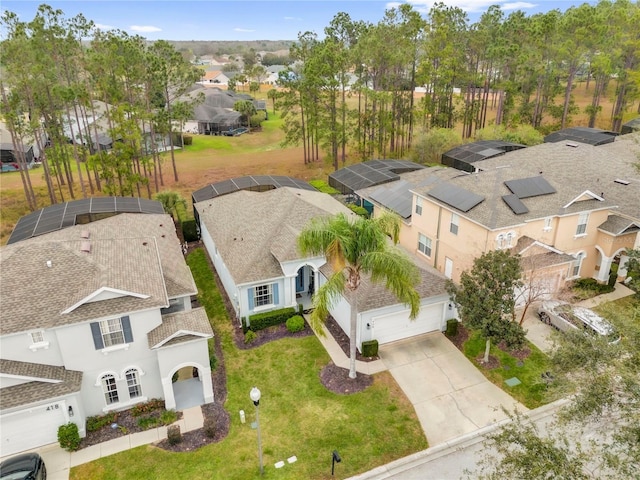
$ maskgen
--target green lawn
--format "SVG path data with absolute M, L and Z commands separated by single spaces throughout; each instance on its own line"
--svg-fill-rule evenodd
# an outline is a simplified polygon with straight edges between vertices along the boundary
M 464 353 L 490 381 L 505 391 L 528 408 L 535 408 L 554 400 L 542 381 L 541 374 L 551 369 L 548 357 L 534 345 L 528 342 L 527 346 L 531 351 L 530 355 L 518 367 L 518 359 L 503 351 L 492 344 L 490 354 L 498 358 L 500 362 L 500 367 L 488 370 L 481 366 L 476 359 L 484 354 L 485 348 L 485 340 L 478 331 L 470 331 L 470 337 L 464 345 Z M 503 382 L 515 376 L 521 381 L 520 385 L 510 387 Z
M 231 335 L 233 327 L 228 318 L 205 257 L 204 251 L 200 249 L 189 255 L 188 260 L 200 292 L 200 298 L 222 342 L 227 376 L 228 397 L 225 406 L 232 419 L 229 435 L 219 443 L 206 446 L 192 453 L 170 453 L 147 445 L 73 468 L 71 479 L 242 479 L 259 478 L 256 431 L 250 427 L 256 411 L 249 397 L 249 391 L 254 384 L 261 389 L 260 416 L 265 471 L 264 478 L 293 479 L 331 479 L 331 452 L 337 449 L 343 460 L 336 467 L 336 478 L 345 478 L 427 448 L 427 443 L 413 408 L 388 372 L 376 375 L 374 384 L 362 393 L 346 396 L 336 395 L 326 390 L 320 383 L 319 372 L 329 361 L 329 356 L 315 336 L 277 341 L 251 350 L 240 350 L 235 347 Z M 241 425 L 238 412 L 242 409 L 247 413 L 247 423 Z M 273 463 L 285 459 L 285 467 L 276 470 Z M 297 456 L 297 462 L 287 465 L 286 458 Z

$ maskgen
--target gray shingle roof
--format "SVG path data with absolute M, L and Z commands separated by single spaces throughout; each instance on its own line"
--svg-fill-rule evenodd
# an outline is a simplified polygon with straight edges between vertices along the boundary
M 640 230 L 640 223 L 632 221 L 627 218 L 622 217 L 618 215 L 609 215 L 606 221 L 601 224 L 598 228 L 604 231 L 611 233 L 615 235 L 620 235 L 624 233 L 628 233 Z
M 240 284 L 281 277 L 283 273 L 279 262 L 274 255 L 286 260 L 298 258 L 294 252 L 296 234 L 314 217 L 344 213 L 349 216 L 355 215 L 352 211 L 330 196 L 319 192 L 283 187 L 264 192 L 239 191 L 194 204 L 201 221 L 211 235 L 226 265 L 236 284 Z
M 59 397 L 80 391 L 82 380 L 82 372 L 69 370 L 62 367 L 0 359 L 0 373 L 27 377 L 31 377 L 35 380 L 18 385 L 11 386 L 0 389 L 0 405 L 5 409 L 38 402 L 51 398 Z M 42 381 L 42 379 L 54 380 L 56 382 Z
M 36 328 L 48 328 L 151 308 L 160 308 L 168 305 L 168 298 L 198 293 L 190 272 L 185 263 L 171 218 L 165 214 L 146 215 L 134 214 L 123 214 L 88 224 L 75 226 L 3 247 L 0 251 L 0 268 L 2 272 L 0 287 L 0 333 L 4 335 Z M 144 295 L 147 299 L 127 296 L 83 304 L 69 313 L 61 313 L 89 295 L 104 287 Z M 90 243 L 91 252 L 80 251 L 84 242 Z M 82 239 L 81 232 L 89 232 L 89 239 Z M 51 267 L 46 266 L 51 260 Z
M 547 143 L 507 153 L 499 157 L 478 162 L 474 165 L 484 171 L 458 176 L 449 180 L 452 184 L 477 194 L 486 196 L 486 200 L 469 211 L 460 214 L 491 229 L 497 229 L 520 224 L 530 220 L 596 209 L 615 208 L 619 215 L 632 219 L 640 219 L 640 174 L 632 166 L 639 161 L 637 156 L 640 152 L 639 133 L 615 138 L 614 143 L 598 146 L 581 144 L 577 147 L 570 147 L 560 143 Z M 503 182 L 541 175 L 557 192 L 521 200 L 530 212 L 516 215 L 501 198 L 511 192 Z M 586 191 L 602 197 L 603 201 L 595 199 L 569 204 Z M 425 186 L 414 191 L 426 197 L 433 186 Z M 627 186 L 614 180 L 621 179 L 628 181 Z
M 147 334 L 149 347 L 154 348 L 170 344 L 168 343 L 179 338 L 182 340 L 189 340 L 205 338 L 210 338 L 214 335 L 204 307 L 200 307 L 189 311 L 185 311 L 163 316 L 161 325 L 152 330 Z

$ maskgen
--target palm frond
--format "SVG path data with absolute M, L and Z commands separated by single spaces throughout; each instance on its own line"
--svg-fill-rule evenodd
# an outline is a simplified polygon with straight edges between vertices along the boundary
M 313 297 L 313 305 L 314 309 L 310 316 L 310 322 L 313 329 L 321 335 L 324 333 L 321 327 L 327 319 L 329 312 L 336 302 L 340 300 L 345 290 L 346 279 L 343 272 L 339 271 L 330 276 L 327 281 L 317 289 Z

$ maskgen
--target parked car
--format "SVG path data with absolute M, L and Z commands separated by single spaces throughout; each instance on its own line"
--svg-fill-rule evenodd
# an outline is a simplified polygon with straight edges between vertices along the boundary
M 611 343 L 619 343 L 620 336 L 613 326 L 603 318 L 588 308 L 572 305 L 566 302 L 557 300 L 550 300 L 542 303 L 538 309 L 538 315 L 540 320 L 561 331 L 566 331 L 580 329 L 593 333 L 607 337 Z
M 36 453 L 27 453 L 12 457 L 0 463 L 0 480 L 46 480 L 47 476 L 46 467 L 44 462 L 40 455 Z

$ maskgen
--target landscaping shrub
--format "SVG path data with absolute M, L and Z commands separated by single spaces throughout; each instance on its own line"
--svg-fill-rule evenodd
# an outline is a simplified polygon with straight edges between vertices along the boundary
M 598 295 L 612 292 L 614 289 L 614 285 L 605 284 L 601 284 L 596 280 L 592 278 L 582 278 L 576 280 L 573 284 L 572 289 L 576 292 L 578 297 L 583 298 L 581 297 L 587 298 Z M 580 295 L 580 291 L 584 292 Z M 615 279 L 614 284 L 615 286 Z
M 217 425 L 216 421 L 214 417 L 206 417 L 204 420 L 203 429 L 205 436 L 209 438 L 214 438 L 217 430 Z
M 150 416 L 144 416 L 138 418 L 136 423 L 141 429 L 146 430 L 153 428 L 159 425 L 160 421 L 158 418 Z
M 94 416 L 86 418 L 86 428 L 87 432 L 93 432 L 98 430 L 105 426 L 109 425 L 115 422 L 117 418 L 117 414 L 115 412 L 111 412 L 101 416 Z
M 293 333 L 298 332 L 304 330 L 305 326 L 305 322 L 303 317 L 299 315 L 295 315 L 286 320 L 286 327 L 289 332 Z
M 181 222 L 181 227 L 184 239 L 188 242 L 198 241 L 199 237 L 197 229 L 196 220 L 194 219 L 189 219 Z
M 217 358 L 214 350 L 211 350 L 210 353 L 209 358 L 209 362 L 211 370 L 213 371 L 216 369 L 217 363 Z
M 257 335 L 254 331 L 250 330 L 247 330 L 244 337 L 244 343 L 246 344 L 250 344 L 256 340 L 257 339 Z
M 185 146 L 189 146 L 193 144 L 193 137 L 189 135 L 183 135 L 183 145 Z
M 160 416 L 160 420 L 163 425 L 168 425 L 173 423 L 178 420 L 178 415 L 176 411 L 172 410 L 164 410 L 161 414 Z
M 379 345 L 377 340 L 372 340 L 368 341 L 362 342 L 362 355 L 365 357 L 374 357 L 378 355 L 378 349 Z
M 336 195 L 340 193 L 339 191 L 332 187 L 325 181 L 320 179 L 318 180 L 312 180 L 308 182 L 308 183 L 322 193 L 326 193 L 332 195 Z
M 280 309 L 252 315 L 249 318 L 250 329 L 255 332 L 272 326 L 284 323 L 292 316 L 296 315 L 296 309 L 291 307 Z
M 143 403 L 138 404 L 131 408 L 131 414 L 135 417 L 158 410 L 164 409 L 165 405 L 164 400 L 156 398 Z
M 69 452 L 78 450 L 80 445 L 81 440 L 79 434 L 78 426 L 74 423 L 70 422 L 66 424 L 59 427 L 57 435 L 60 446 L 64 449 Z
M 352 204 L 348 204 L 350 205 L 347 205 L 353 212 L 365 218 L 369 218 L 369 213 L 366 209 L 366 208 Z
M 446 335 L 449 337 L 455 337 L 457 334 L 458 323 L 459 323 L 457 319 L 448 319 L 446 323 Z
M 171 445 L 175 445 L 181 442 L 182 440 L 182 436 L 179 425 L 172 425 L 168 427 L 167 431 L 167 435 L 168 443 Z

